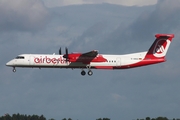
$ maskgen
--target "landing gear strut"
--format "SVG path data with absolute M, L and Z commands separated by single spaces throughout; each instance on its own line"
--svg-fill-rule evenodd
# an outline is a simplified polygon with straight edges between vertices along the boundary
M 15 72 L 16 72 L 16 70 L 14 66 L 12 71 Z
M 91 70 L 91 66 L 89 65 L 86 66 L 88 70 L 88 74 L 90 77 L 93 73 Z

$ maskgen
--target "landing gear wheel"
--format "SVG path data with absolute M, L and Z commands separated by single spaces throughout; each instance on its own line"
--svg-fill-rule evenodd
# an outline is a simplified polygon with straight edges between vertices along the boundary
M 81 71 L 81 75 L 83 76 L 87 73 L 84 71 L 85 70 Z
M 15 72 L 16 72 L 15 66 L 12 71 Z
M 90 70 L 88 72 L 89 77 L 90 76 L 94 73 Z

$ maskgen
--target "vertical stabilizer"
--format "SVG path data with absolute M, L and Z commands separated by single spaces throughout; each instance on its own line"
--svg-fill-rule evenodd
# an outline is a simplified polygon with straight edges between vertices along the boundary
M 148 51 L 145 58 L 148 59 L 162 59 L 162 58 L 164 59 L 165 57 L 171 42 L 174 37 L 174 34 L 157 34 L 155 35 L 156 39 Z

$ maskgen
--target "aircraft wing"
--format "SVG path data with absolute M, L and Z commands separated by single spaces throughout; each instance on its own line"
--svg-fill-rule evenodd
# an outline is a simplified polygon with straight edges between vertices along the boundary
M 91 51 L 86 53 L 81 54 L 77 60 L 78 61 L 80 61 L 85 64 L 90 64 L 90 62 L 106 62 L 107 61 L 102 55 L 98 55 L 98 51 L 96 50 Z
M 96 50 L 95 50 L 85 53 L 82 54 L 81 57 L 96 57 L 98 55 L 98 51 Z
M 91 51 L 86 53 L 76 53 L 68 54 L 68 58 L 70 62 L 81 62 L 85 64 L 90 64 L 90 62 L 106 62 L 107 61 L 102 55 L 98 55 L 98 51 L 96 50 Z

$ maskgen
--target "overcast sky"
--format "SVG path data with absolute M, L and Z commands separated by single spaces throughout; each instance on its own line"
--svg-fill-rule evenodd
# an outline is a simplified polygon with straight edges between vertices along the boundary
M 61 6 L 73 5 L 78 4 L 97 4 L 106 3 L 115 4 L 129 6 L 134 6 L 132 5 L 141 6 L 148 5 L 152 5 L 157 3 L 157 0 L 150 0 L 146 1 L 142 0 L 132 0 L 134 1 L 130 0 L 73 0 L 75 1 L 69 0 L 50 0 L 52 1 L 46 0 L 42 0 L 44 1 L 46 6 L 50 7 Z
M 94 120 L 98 118 L 111 118 L 111 120 L 130 120 L 139 118 L 164 116 L 170 118 L 180 118 L 179 112 L 180 110 L 180 79 L 180 64 L 179 60 L 180 42 L 180 13 L 180 0 L 153 0 L 146 2 L 143 0 L 128 0 L 78 0 L 74 1 L 66 0 L 0 0 L 0 53 L 1 57 L 0 62 L 0 115 L 17 113 L 24 114 L 42 114 L 48 119 L 53 118 L 59 120 L 65 118 L 71 118 L 74 120 Z M 100 53 L 119 54 L 143 51 L 148 50 L 155 38 L 154 35 L 157 33 L 174 33 L 175 36 L 167 54 L 167 61 L 160 64 L 126 70 L 117 70 L 113 71 L 107 70 L 93 70 L 93 76 L 80 76 L 81 69 L 77 69 L 73 70 L 69 69 L 45 69 L 17 68 L 17 72 L 13 73 L 11 67 L 6 67 L 5 63 L 22 53 L 48 53 L 46 54 L 58 53 L 59 46 L 63 48 L 68 47 L 70 52 L 85 52 L 96 49 Z

